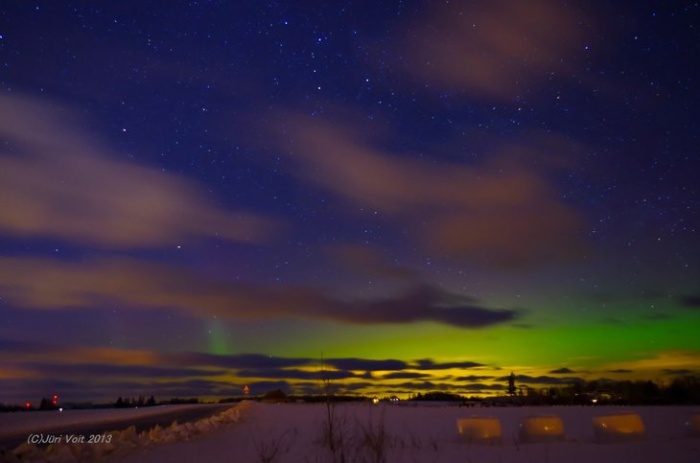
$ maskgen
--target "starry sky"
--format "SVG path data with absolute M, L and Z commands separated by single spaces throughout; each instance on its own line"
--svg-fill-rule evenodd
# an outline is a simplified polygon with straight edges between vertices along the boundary
M 469 395 L 502 393 L 511 370 L 522 384 L 537 388 L 595 379 L 670 381 L 679 376 L 700 373 L 700 265 L 699 215 L 700 129 L 698 2 L 509 0 L 479 1 L 156 1 L 122 2 L 5 0 L 0 7 L 0 402 L 21 403 L 58 393 L 65 401 L 108 400 L 124 395 L 235 397 L 247 383 L 254 394 L 277 388 L 296 393 L 319 393 L 319 374 L 347 393 L 400 395 L 439 390 Z

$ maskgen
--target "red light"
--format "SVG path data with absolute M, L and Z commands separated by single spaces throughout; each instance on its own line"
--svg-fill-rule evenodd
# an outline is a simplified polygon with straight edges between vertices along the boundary
M 30 402 L 26 402 L 25 404 L 25 408 L 28 409 L 32 406 L 31 405 Z

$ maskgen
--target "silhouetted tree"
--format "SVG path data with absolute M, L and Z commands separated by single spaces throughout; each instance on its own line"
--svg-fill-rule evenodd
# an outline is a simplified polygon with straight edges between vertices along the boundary
M 517 389 L 515 383 L 515 376 L 513 372 L 511 372 L 508 379 L 507 394 L 511 396 L 515 396 Z
M 688 382 L 684 379 L 678 378 L 671 383 L 666 392 L 668 399 L 671 403 L 678 404 L 683 404 L 689 402 L 690 396 L 690 391 L 688 386 Z
M 42 398 L 40 404 L 39 409 L 42 410 L 54 410 L 57 408 L 56 407 L 51 400 L 46 398 Z
M 283 391 L 279 389 L 275 389 L 264 394 L 262 400 L 268 402 L 283 402 L 287 401 L 287 395 Z
M 423 394 L 419 393 L 413 398 L 408 400 L 440 401 L 462 401 L 465 399 L 461 395 L 453 393 L 438 391 L 433 391 Z

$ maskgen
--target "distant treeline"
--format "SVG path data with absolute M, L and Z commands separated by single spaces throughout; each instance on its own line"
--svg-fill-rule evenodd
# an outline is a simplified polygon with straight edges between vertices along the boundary
M 585 382 L 578 382 L 566 387 L 552 387 L 544 389 L 528 389 L 524 396 L 528 402 L 547 404 L 590 403 L 600 404 L 659 405 L 665 404 L 672 405 L 700 404 L 700 378 L 696 376 L 686 376 L 675 379 L 669 383 L 656 382 L 648 380 L 623 381 L 600 380 Z
M 135 398 L 126 398 L 118 397 L 114 405 L 115 408 L 130 408 L 141 407 L 154 406 L 157 404 L 154 396 L 150 396 L 147 400 L 142 396 L 137 399 Z
M 76 402 L 60 403 L 54 400 L 46 398 L 42 398 L 38 406 L 27 403 L 23 406 L 14 404 L 10 405 L 0 403 L 0 412 L 33 411 L 40 411 L 64 409 L 94 409 L 117 408 L 130 408 L 147 407 L 159 405 L 188 404 L 197 404 L 201 403 L 200 398 L 174 398 L 157 401 L 153 395 L 147 399 L 144 397 L 133 398 L 125 397 L 119 397 L 113 402 L 102 403 L 82 402 Z
M 419 392 L 411 395 L 408 401 L 429 401 L 481 403 L 485 405 L 677 405 L 700 405 L 700 376 L 686 376 L 669 382 L 596 380 L 587 382 L 576 382 L 566 386 L 538 388 L 522 385 L 516 388 L 504 386 L 503 394 L 486 398 L 469 396 L 446 391 Z M 0 412 L 8 412 L 34 410 L 55 410 L 61 407 L 74 409 L 89 408 L 128 408 L 172 404 L 195 404 L 202 403 L 199 398 L 174 398 L 158 401 L 151 395 L 148 399 L 141 397 L 136 398 L 120 397 L 109 403 L 93 404 L 89 402 L 60 404 L 54 400 L 43 398 L 38 407 L 30 404 L 20 405 L 8 405 L 0 403 Z M 276 402 L 326 402 L 371 401 L 371 396 L 334 394 L 300 395 L 287 395 L 277 389 L 260 396 L 245 397 L 246 399 Z M 232 403 L 240 401 L 242 397 L 221 398 L 218 403 Z
M 413 394 L 409 400 L 426 401 L 460 401 L 481 402 L 496 405 L 594 405 L 679 405 L 700 404 L 700 378 L 693 376 L 678 378 L 667 384 L 647 380 L 627 381 L 598 380 L 586 382 L 578 382 L 562 387 L 535 388 L 527 386 L 512 388 L 504 387 L 504 395 L 487 398 L 470 397 L 443 391 Z

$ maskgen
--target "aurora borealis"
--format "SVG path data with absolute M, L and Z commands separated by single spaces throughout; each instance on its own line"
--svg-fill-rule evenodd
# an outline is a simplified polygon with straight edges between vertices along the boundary
M 521 384 L 543 387 L 593 379 L 649 379 L 662 382 L 700 373 L 699 109 L 697 3 L 620 2 L 612 5 L 548 0 L 345 2 L 114 2 L 9 0 L 0 7 L 0 403 L 21 403 L 57 393 L 66 401 L 110 400 L 120 396 L 235 397 L 247 383 L 255 394 L 277 388 L 296 393 L 318 392 L 320 369 L 344 392 L 404 395 L 438 389 L 467 395 L 501 393 L 512 370 Z

